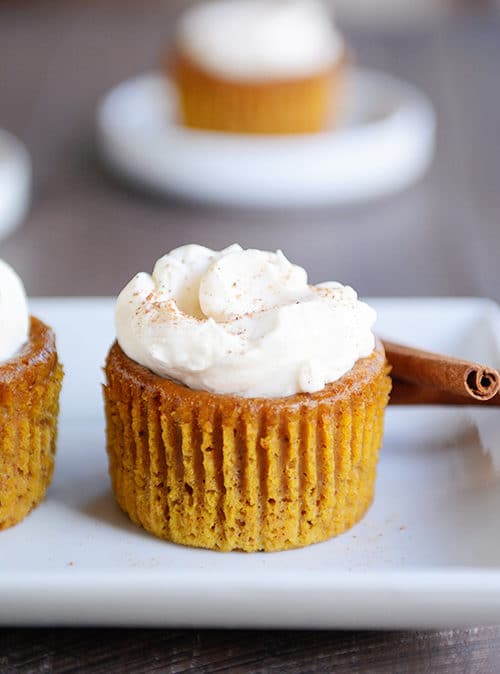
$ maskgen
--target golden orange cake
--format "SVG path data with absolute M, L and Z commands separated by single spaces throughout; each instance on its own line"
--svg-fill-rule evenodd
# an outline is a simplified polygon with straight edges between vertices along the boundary
M 190 8 L 180 20 L 173 55 L 165 59 L 165 70 L 168 77 L 172 77 L 177 87 L 181 122 L 188 127 L 215 131 L 254 134 L 301 134 L 318 132 L 334 124 L 340 110 L 345 63 L 343 42 L 321 5 L 311 0 L 287 2 L 272 0 L 218 0 Z
M 267 551 L 288 549 L 323 541 L 348 529 L 364 515 L 373 498 L 377 460 L 382 438 L 384 411 L 391 387 L 383 349 L 380 343 L 372 355 L 357 362 L 351 371 L 319 392 L 272 399 L 250 399 L 196 391 L 157 375 L 128 358 L 116 342 L 108 355 L 104 393 L 106 403 L 107 441 L 111 479 L 118 503 L 134 522 L 161 538 L 186 545 L 222 550 Z
M 57 354 L 54 334 L 49 327 L 36 318 L 31 317 L 28 341 L 15 356 L 0 364 L 0 529 L 5 529 L 21 521 L 44 497 L 52 478 L 56 445 L 59 398 L 63 374 Z
M 375 314 L 349 287 L 338 284 L 308 285 L 304 270 L 289 263 L 281 252 L 244 251 L 237 245 L 218 252 L 198 246 L 184 246 L 159 259 L 152 275 L 139 273 L 119 295 L 116 311 L 117 340 L 110 350 L 105 367 L 106 381 L 104 388 L 110 477 L 117 502 L 133 521 L 160 538 L 181 544 L 218 550 L 268 551 L 289 549 L 323 541 L 348 529 L 362 517 L 372 501 L 377 463 L 390 384 L 384 350 L 370 332 Z
M 328 70 L 308 77 L 271 82 L 236 82 L 222 79 L 204 70 L 180 54 L 175 61 L 173 68 L 167 65 L 168 70 L 173 73 L 178 89 L 182 123 L 187 127 L 224 132 L 255 134 L 304 134 L 318 132 L 333 124 L 339 113 L 344 72 L 344 63 L 339 63 Z

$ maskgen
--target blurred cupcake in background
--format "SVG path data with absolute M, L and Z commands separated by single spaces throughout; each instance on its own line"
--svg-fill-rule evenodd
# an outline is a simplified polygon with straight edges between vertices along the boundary
M 323 5 L 315 0 L 213 0 L 193 6 L 180 17 L 176 32 L 173 53 L 166 59 L 165 68 L 169 77 L 173 77 L 179 92 L 181 122 L 188 127 L 226 132 L 264 134 L 297 134 L 318 132 L 335 122 L 341 102 L 341 87 L 345 66 L 345 50 L 343 40 Z

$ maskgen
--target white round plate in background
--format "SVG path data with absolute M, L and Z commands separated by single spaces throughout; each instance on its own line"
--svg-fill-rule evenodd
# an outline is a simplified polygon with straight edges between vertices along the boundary
M 434 146 L 435 116 L 431 103 L 418 89 L 387 74 L 361 69 L 353 69 L 346 88 L 345 109 L 342 122 L 337 129 L 316 134 L 289 136 L 262 136 L 211 132 L 188 129 L 177 123 L 175 87 L 157 73 L 149 73 L 122 83 L 106 95 L 99 107 L 97 117 L 98 132 L 102 155 L 113 170 L 136 183 L 156 191 L 202 201 L 247 206 L 304 206 L 348 203 L 377 197 L 397 191 L 419 178 L 430 164 Z
M 31 163 L 28 152 L 22 143 L 16 137 L 0 128 L 0 239 L 11 233 L 23 219 L 27 211 L 29 205 L 31 178 Z

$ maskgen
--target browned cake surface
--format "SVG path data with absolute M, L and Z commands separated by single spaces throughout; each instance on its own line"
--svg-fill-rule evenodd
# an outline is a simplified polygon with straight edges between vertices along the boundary
M 209 130 L 242 133 L 267 134 L 294 134 L 318 132 L 324 129 L 330 121 L 334 119 L 338 108 L 345 64 L 341 62 L 329 70 L 306 78 L 267 82 L 238 82 L 220 78 L 202 69 L 179 52 L 173 61 L 167 63 L 166 68 L 177 84 L 182 122 L 185 126 Z
M 378 452 L 382 440 L 384 411 L 391 385 L 381 344 L 370 357 L 360 360 L 348 374 L 315 394 L 302 394 L 276 399 L 248 399 L 196 391 L 156 375 L 127 357 L 116 342 L 109 352 L 106 367 L 107 384 L 104 388 L 107 423 L 107 446 L 112 484 L 118 503 L 132 520 L 157 536 L 178 543 L 221 550 L 277 550 L 302 546 L 327 539 L 346 530 L 361 518 L 372 501 Z
M 58 361 L 54 334 L 50 328 L 32 316 L 29 341 L 18 356 L 0 365 L 0 530 L 14 525 L 25 517 L 43 498 L 52 477 L 56 447 L 57 419 L 59 408 L 59 396 L 63 374 L 62 368 Z

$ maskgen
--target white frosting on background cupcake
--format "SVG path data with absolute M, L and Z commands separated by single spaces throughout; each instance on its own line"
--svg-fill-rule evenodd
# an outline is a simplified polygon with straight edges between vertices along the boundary
M 0 363 L 13 357 L 28 340 L 29 322 L 29 315 L 25 290 L 22 281 L 15 271 L 4 261 L 0 260 Z
M 343 50 L 343 41 L 322 4 L 316 0 L 213 0 L 193 7 L 182 16 L 178 26 L 177 43 L 183 53 L 204 69 L 227 79 L 265 81 L 309 76 L 327 69 L 337 61 Z

